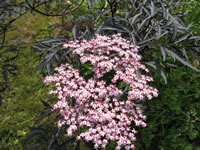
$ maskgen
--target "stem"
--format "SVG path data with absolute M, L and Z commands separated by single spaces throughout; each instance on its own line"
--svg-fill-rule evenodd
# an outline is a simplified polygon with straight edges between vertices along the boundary
M 107 0 L 101 12 L 97 17 L 95 21 L 96 24 L 99 20 L 101 16 L 105 10 L 108 4 L 108 2 Z
M 112 21 L 114 26 L 115 24 L 114 15 L 116 10 L 117 4 L 118 3 L 114 0 L 110 0 L 112 1 L 107 0 L 108 4 L 109 3 L 111 9 Z M 112 4 L 115 4 L 115 7 L 113 8 L 114 5 Z
M 29 0 L 25 0 L 28 5 L 32 10 L 45 16 L 62 16 L 63 14 L 48 14 L 41 11 L 40 11 L 33 6 L 27 1 Z M 65 14 L 69 14 L 74 11 L 78 9 L 82 4 L 84 1 L 85 0 L 82 0 L 77 6 L 70 11 L 66 12 Z

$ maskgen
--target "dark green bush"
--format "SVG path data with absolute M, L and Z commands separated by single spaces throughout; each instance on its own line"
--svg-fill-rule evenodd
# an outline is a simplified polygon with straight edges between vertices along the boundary
M 189 70 L 189 69 L 182 67 L 176 69 L 172 70 L 170 68 L 168 75 L 168 84 L 166 85 L 160 84 L 163 82 L 159 82 L 159 75 L 155 75 L 155 86 L 160 88 L 159 95 L 158 99 L 151 101 L 147 101 L 147 108 L 145 112 L 148 117 L 147 122 L 148 125 L 147 128 L 141 130 L 138 134 L 137 148 L 143 150 L 154 150 L 158 149 L 169 150 L 176 150 L 180 149 L 185 150 L 196 150 L 200 148 L 199 140 L 200 138 L 200 130 L 199 126 L 200 120 L 200 110 L 199 112 L 200 104 L 199 100 L 200 96 L 199 88 L 200 86 L 199 82 L 200 74 Z

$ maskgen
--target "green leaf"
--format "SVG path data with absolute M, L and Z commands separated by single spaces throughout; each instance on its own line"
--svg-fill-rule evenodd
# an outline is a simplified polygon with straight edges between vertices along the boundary
M 109 141 L 106 147 L 106 149 L 110 150 L 114 150 L 117 145 L 117 142 L 113 141 Z
M 184 148 L 183 150 L 193 150 L 193 148 L 192 144 L 187 144 Z

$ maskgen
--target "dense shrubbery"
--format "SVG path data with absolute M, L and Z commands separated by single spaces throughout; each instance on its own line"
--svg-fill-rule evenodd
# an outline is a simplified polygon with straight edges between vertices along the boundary
M 63 44 L 71 40 L 89 40 L 93 38 L 95 34 L 110 35 L 114 33 L 121 33 L 123 37 L 140 47 L 139 53 L 142 57 L 142 63 L 148 65 L 156 82 L 150 84 L 159 90 L 160 95 L 158 99 L 153 101 L 139 101 L 147 117 L 147 127 L 142 129 L 136 134 L 137 140 L 134 144 L 136 148 L 141 150 L 148 149 L 198 149 L 199 131 L 198 125 L 200 120 L 198 83 L 199 75 L 198 73 L 183 67 L 179 62 L 197 71 L 199 67 L 199 36 L 194 36 L 191 29 L 190 18 L 183 13 L 182 10 L 190 9 L 194 9 L 192 5 L 185 5 L 180 2 L 172 1 L 152 1 L 141 0 L 137 1 L 127 0 L 94 0 L 54 1 L 50 0 L 44 1 L 38 0 L 30 1 L 28 0 L 19 2 L 7 0 L 0 2 L 1 20 L 1 28 L 0 32 L 2 37 L 0 61 L 2 61 L 1 66 L 2 88 L 3 94 L 5 91 L 4 84 L 7 87 L 9 80 L 15 80 L 8 75 L 15 74 L 16 66 L 11 61 L 17 62 L 16 58 L 20 53 L 19 49 L 23 48 L 19 42 L 15 44 L 8 38 L 6 38 L 6 34 L 12 31 L 11 25 L 23 15 L 30 12 L 50 17 L 55 17 L 61 19 L 60 24 L 50 24 L 44 32 L 49 37 L 42 40 L 37 38 L 44 37 L 43 32 L 37 35 L 35 41 L 38 41 L 32 47 L 32 51 L 37 51 L 42 61 L 39 67 L 43 75 L 55 73 L 52 68 L 67 62 L 79 66 L 83 76 L 90 76 L 92 66 L 88 64 L 84 66 L 80 67 L 80 56 L 73 56 L 73 49 L 67 51 L 63 48 Z M 62 117 L 57 112 L 51 113 L 51 106 L 44 101 L 41 101 L 46 107 L 31 129 L 32 133 L 28 139 L 27 143 L 34 144 L 28 147 L 52 150 L 67 147 L 74 148 L 75 137 L 69 139 L 66 135 L 67 126 L 65 126 L 61 129 L 57 129 L 55 122 Z M 76 143 L 76 149 L 84 149 L 83 142 L 90 147 L 94 147 L 91 143 L 84 140 Z M 58 99 L 44 95 L 40 98 L 45 98 L 49 103 L 53 104 L 57 103 Z M 114 149 L 117 144 L 111 140 L 107 146 L 107 149 Z M 40 85 L 41 79 L 36 81 L 31 81 L 36 85 Z M 140 76 L 144 73 L 138 69 L 137 74 Z M 42 84 L 40 90 L 46 91 Z M 124 89 L 126 85 L 120 84 L 121 88 Z M 8 108 L 3 107 L 3 113 Z M 163 82 L 168 80 L 167 86 Z M 171 67 L 177 67 L 174 71 Z M 14 56 L 8 53 L 13 52 Z M 195 29 L 199 28 L 195 24 Z M 23 136 L 25 131 L 21 131 Z M 43 142 L 41 139 L 45 139 L 44 144 Z M 159 78 L 161 74 L 163 79 Z M 27 91 L 32 89 L 28 87 Z M 40 96 L 35 97 L 38 100 Z M 6 121 L 6 117 L 2 124 Z
M 200 105 L 199 98 L 200 94 L 198 89 L 199 83 L 194 81 L 199 81 L 199 74 L 189 70 L 188 68 L 180 67 L 174 70 L 170 69 L 169 71 L 168 78 L 168 84 L 166 85 L 156 82 L 154 86 L 159 87 L 159 96 L 157 100 L 147 102 L 147 108 L 145 112 L 148 117 L 147 122 L 148 125 L 147 128 L 141 130 L 138 135 L 138 148 L 142 150 L 145 149 L 149 150 L 160 149 L 164 149 L 168 150 L 173 149 L 181 149 L 186 150 L 199 149 L 199 127 L 200 115 L 199 109 Z M 156 81 L 159 81 L 158 73 L 155 77 L 154 75 Z

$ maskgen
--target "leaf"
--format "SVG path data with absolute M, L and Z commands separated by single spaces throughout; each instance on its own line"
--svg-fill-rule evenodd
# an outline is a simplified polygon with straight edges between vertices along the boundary
M 104 25 L 104 23 L 101 23 L 96 30 L 95 34 L 96 32 L 96 34 L 100 34 Z
M 130 17 L 133 12 L 133 9 L 132 9 L 128 11 L 125 17 L 126 20 L 129 20 Z
M 88 0 L 88 5 L 89 9 L 92 9 L 93 3 L 94 0 Z
M 164 49 L 170 54 L 170 55 L 178 60 L 185 65 L 199 72 L 200 70 L 196 68 L 192 65 L 179 56 L 178 57 L 178 53 L 177 55 L 176 53 L 172 51 L 167 48 Z
M 161 75 L 163 78 L 165 82 L 166 85 L 167 83 L 167 79 L 163 71 L 162 70 L 158 70 L 161 74 Z
M 33 132 L 35 134 L 47 134 L 47 131 L 45 129 L 41 128 L 30 127 L 32 128 L 30 128 L 31 132 Z
M 84 144 L 91 150 L 94 150 L 94 143 L 93 145 L 90 141 L 90 143 L 85 141 L 86 140 L 83 140 Z
M 27 137 L 24 142 L 25 143 L 26 143 L 34 139 L 35 138 L 40 137 L 42 135 L 39 133 L 33 133 Z
M 146 5 L 147 1 L 148 0 L 143 0 L 143 5 Z
M 148 17 L 144 19 L 140 25 L 139 23 L 138 30 L 138 31 L 142 28 L 148 19 L 150 19 L 150 17 Z
M 51 52 L 53 53 L 50 53 L 46 54 L 45 59 L 46 59 L 46 63 L 49 63 L 52 59 L 53 58 L 55 53 Z
M 57 54 L 55 54 L 56 61 L 58 62 L 60 60 L 60 56 Z
M 190 35 L 190 33 L 187 34 L 178 39 L 175 43 L 175 44 L 187 39 L 188 39 L 188 38 Z
M 173 35 L 170 41 L 173 42 L 177 35 L 177 25 L 178 24 L 174 23 Z
M 80 150 L 80 141 L 77 141 L 77 144 L 75 150 Z
M 154 3 L 155 2 L 151 1 L 151 7 L 150 8 L 151 12 L 151 16 L 152 18 L 155 14 L 155 8 Z
M 111 30 L 121 32 L 125 32 L 123 30 L 116 27 L 108 26 L 106 26 L 101 29 L 106 30 Z
M 77 24 L 73 26 L 72 31 L 73 37 L 76 41 L 77 39 L 77 32 L 78 34 L 77 28 Z
M 165 64 L 171 67 L 176 67 L 178 66 L 170 63 L 167 63 Z
M 139 46 L 144 46 L 150 43 L 151 43 L 151 41 L 155 39 L 154 37 L 146 40 L 144 40 L 138 43 Z
M 166 60 L 166 56 L 165 47 L 164 47 L 161 45 L 159 45 L 162 53 L 163 59 L 164 62 Z
M 4 63 L 6 63 L 10 61 L 15 60 L 19 55 L 19 51 L 16 55 L 5 60 Z
M 124 30 L 125 32 L 130 33 L 131 32 L 128 28 L 124 26 L 119 24 L 118 26 L 119 28 Z
M 67 56 L 67 52 L 63 52 L 65 53 L 62 55 L 62 59 L 64 56 L 67 60 L 67 61 L 71 63 L 71 61 L 69 57 Z
M 155 62 L 146 62 L 144 63 L 150 66 L 156 70 L 160 73 L 164 80 L 165 84 L 167 84 L 167 79 L 164 73 L 159 67 L 155 65 Z
M 42 104 L 43 104 L 46 108 L 51 109 L 53 108 L 47 103 L 41 99 Z
M 74 137 L 68 140 L 59 146 L 62 148 L 64 148 L 72 144 L 76 141 L 76 137 Z
M 138 17 L 143 13 L 141 11 L 140 13 L 136 15 L 132 18 L 130 19 L 131 23 L 131 25 L 133 25 Z
M 56 136 L 54 135 L 52 135 L 50 142 L 48 146 L 48 149 L 46 150 L 58 150 L 58 145 L 59 147 Z
M 50 76 L 51 70 L 51 63 L 50 61 L 47 65 L 47 71 Z
M 114 18 L 116 22 L 124 21 L 124 22 L 128 23 L 128 20 L 120 16 L 115 16 L 115 18 Z M 119 23 L 119 25 L 120 25 L 120 24 Z
M 37 68 L 38 70 L 42 68 L 44 68 L 44 67 L 46 63 L 45 59 Z
M 64 119 L 64 117 L 60 115 L 57 115 L 49 124 L 49 125 L 53 124 L 58 121 L 62 119 Z
M 117 99 L 121 99 L 124 95 L 125 94 L 128 92 L 129 88 L 129 86 L 126 86 L 122 93 L 117 97 Z M 122 85 L 121 84 L 121 86 L 122 86 Z
M 161 26 L 159 24 L 158 26 L 157 39 L 160 39 L 161 35 Z
M 47 112 L 42 113 L 37 119 L 35 122 L 34 126 L 41 120 L 47 116 L 49 116 L 52 112 L 51 111 L 47 111 Z
M 185 49 L 186 48 L 181 49 L 183 50 L 183 54 L 185 57 L 188 63 L 189 60 Z
M 2 104 L 2 96 L 0 94 L 0 108 Z
M 3 75 L 4 81 L 7 82 L 8 80 L 8 74 L 7 70 L 4 70 Z
M 93 32 L 88 25 L 87 27 L 86 25 L 86 31 L 88 32 L 88 36 L 91 37 L 95 34 Z
M 142 6 L 142 8 L 146 13 L 146 15 L 147 13 L 149 17 L 150 15 L 150 14 L 146 8 Z
M 27 150 L 38 147 L 42 144 L 40 143 L 35 143 L 37 144 L 33 144 L 24 149 L 25 150 Z
M 192 36 L 188 39 L 191 40 L 200 40 L 200 36 Z
M 27 133 L 23 130 L 17 130 L 17 136 L 25 136 L 26 134 Z
M 163 2 L 161 1 L 160 0 L 160 4 L 162 8 L 163 18 L 166 18 L 166 10 Z
M 79 56 L 77 55 L 75 55 L 75 62 L 78 67 L 80 67 L 81 66 L 81 62 Z
M 132 39 L 135 46 L 137 45 L 137 41 L 134 34 L 132 32 L 130 33 L 132 38 Z
M 71 99 L 70 97 L 70 103 L 72 104 L 73 108 L 76 102 L 75 98 L 73 96 Z

